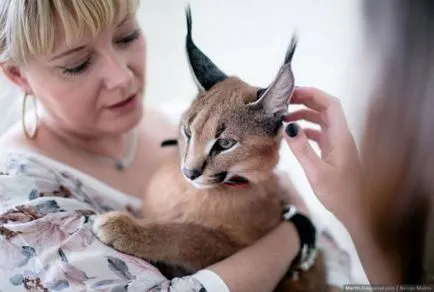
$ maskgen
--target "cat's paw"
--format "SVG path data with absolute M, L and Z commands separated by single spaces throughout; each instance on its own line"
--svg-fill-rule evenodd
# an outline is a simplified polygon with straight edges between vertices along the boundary
M 129 238 L 134 232 L 134 228 L 136 224 L 132 218 L 126 213 L 117 211 L 113 211 L 115 212 L 111 212 L 97 216 L 94 222 L 93 227 L 93 231 L 100 241 L 107 245 L 113 246 L 116 249 L 126 252 L 128 247 Z

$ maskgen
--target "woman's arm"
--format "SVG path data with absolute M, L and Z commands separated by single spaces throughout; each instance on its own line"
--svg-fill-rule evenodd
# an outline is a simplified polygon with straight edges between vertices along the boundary
M 274 288 L 288 270 L 288 265 L 294 258 L 299 249 L 298 235 L 293 224 L 281 223 L 278 227 L 253 245 L 244 249 L 230 257 L 208 268 L 220 276 L 224 281 L 231 292 L 236 291 L 273 291 Z M 348 264 L 347 259 L 341 259 L 344 251 L 340 250 L 337 246 L 333 246 L 334 250 L 330 251 L 330 244 L 336 244 L 327 232 L 320 234 L 319 240 L 323 249 L 326 269 L 332 269 L 326 271 L 328 280 L 328 292 L 336 292 L 343 291 L 343 285 L 352 283 L 350 282 L 342 282 L 350 278 L 348 268 L 345 264 Z M 343 262 L 344 266 L 336 266 L 336 261 Z M 334 272 L 340 275 L 329 275 Z M 321 237 L 326 235 L 326 239 Z M 341 277 L 336 280 L 337 276 Z M 330 276 L 334 277 L 332 280 Z
M 303 168 L 315 194 L 325 206 L 339 218 L 347 228 L 352 237 L 363 266 L 370 282 L 374 284 L 393 284 L 402 282 L 401 276 L 397 274 L 393 256 L 389 254 L 382 248 L 374 234 L 374 226 L 368 202 L 364 199 L 363 174 L 354 140 L 349 129 L 339 100 L 317 89 L 311 88 L 297 88 L 290 103 L 303 105 L 308 108 L 299 110 L 288 115 L 285 120 L 289 122 L 304 120 L 319 125 L 321 130 L 307 129 L 302 129 L 293 123 L 288 126 L 286 140 Z M 308 140 L 312 140 L 318 144 L 321 150 L 321 157 L 315 153 Z
M 296 229 L 293 224 L 284 222 L 267 235 L 254 244 L 242 250 L 230 257 L 216 264 L 209 267 L 210 270 L 218 274 L 224 281 L 231 292 L 256 291 L 260 292 L 267 291 L 272 291 L 288 270 L 290 264 L 298 252 L 299 248 L 299 241 Z
M 290 264 L 299 250 L 299 238 L 294 223 L 283 222 L 263 238 L 249 247 L 243 249 L 240 245 L 234 242 L 223 233 L 200 225 L 184 223 L 158 223 L 135 219 L 122 212 L 110 212 L 97 217 L 93 225 L 94 232 L 101 241 L 119 251 L 140 258 L 147 259 L 151 262 L 181 263 L 193 271 L 208 265 L 213 265 L 206 269 L 208 276 L 212 270 L 224 280 L 218 279 L 218 281 L 228 286 L 225 290 L 236 291 L 272 291 L 279 281 L 288 270 Z M 217 291 L 212 287 L 202 281 L 207 290 Z M 198 275 L 204 275 L 202 270 Z M 224 259 L 217 263 L 220 259 Z
M 396 255 L 391 254 L 389 251 L 382 247 L 381 243 L 375 237 L 373 232 L 374 228 L 369 227 L 369 225 L 361 220 L 357 222 L 343 218 L 342 222 L 347 228 L 352 238 L 364 269 L 370 283 L 376 285 L 395 284 L 399 284 L 403 282 L 403 276 L 398 268 L 400 263 L 395 261 L 398 259 Z

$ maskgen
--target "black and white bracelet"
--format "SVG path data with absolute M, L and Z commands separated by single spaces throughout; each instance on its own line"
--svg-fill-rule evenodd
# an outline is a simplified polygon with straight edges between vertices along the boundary
M 298 212 L 296 207 L 293 205 L 287 205 L 283 208 L 282 217 L 284 221 L 291 222 L 294 224 L 299 236 L 300 242 L 300 247 L 301 247 L 299 252 L 291 264 L 289 272 L 292 273 L 299 271 L 307 271 L 314 265 L 317 253 L 316 244 L 316 229 L 311 220 L 307 217 Z

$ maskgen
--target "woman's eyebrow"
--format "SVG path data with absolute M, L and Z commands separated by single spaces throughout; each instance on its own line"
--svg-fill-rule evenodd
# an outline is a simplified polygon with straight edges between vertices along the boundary
M 72 53 L 74 53 L 82 50 L 86 48 L 86 46 L 78 46 L 80 47 L 73 48 L 59 54 L 53 57 L 50 61 L 52 61 L 59 58 L 63 57 Z
M 86 48 L 86 46 L 78 46 L 80 47 L 73 48 L 59 54 L 50 59 L 50 61 L 54 61 L 52 60 L 58 59 L 67 55 L 73 53 L 80 51 Z M 116 27 L 118 28 L 122 26 L 123 24 L 129 20 L 130 20 L 130 15 L 126 15 L 123 19 Z
M 130 15 L 126 15 L 123 19 L 116 27 L 117 28 L 121 27 L 122 25 L 130 19 Z

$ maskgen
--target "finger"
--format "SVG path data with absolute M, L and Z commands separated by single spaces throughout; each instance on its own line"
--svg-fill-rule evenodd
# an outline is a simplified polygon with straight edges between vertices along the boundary
M 332 106 L 339 102 L 337 98 L 330 95 L 323 91 L 316 88 L 308 87 L 300 87 L 296 88 L 292 97 L 290 101 L 291 104 L 302 104 L 311 109 L 318 111 L 324 111 L 331 106 Z
M 309 140 L 312 140 L 318 143 L 319 146 L 322 141 L 323 135 L 323 134 L 320 130 L 310 129 L 308 128 L 303 130 L 305 134 Z
M 322 132 L 318 130 L 306 128 L 302 131 L 304 131 L 306 135 L 309 140 L 314 142 L 317 143 L 318 146 L 322 153 L 326 150 L 324 149 L 325 145 L 325 134 Z
M 292 122 L 300 120 L 303 120 L 318 124 L 322 124 L 324 122 L 323 121 L 319 112 L 307 109 L 302 109 L 291 113 L 284 117 L 284 121 L 287 122 Z
M 346 120 L 340 101 L 336 98 L 320 90 L 315 88 L 304 87 L 302 88 L 297 88 L 291 101 L 291 103 L 296 104 L 301 104 L 306 106 L 311 109 L 315 110 L 319 112 L 323 122 L 323 125 L 330 129 L 329 133 L 334 139 L 342 133 L 347 131 L 348 126 Z
M 319 156 L 315 153 L 313 149 L 308 140 L 308 138 L 304 130 L 299 127 L 294 123 L 290 123 L 285 130 L 286 134 L 284 137 L 288 145 L 301 165 L 309 179 L 313 179 L 316 175 L 316 172 L 320 167 L 323 163 Z

